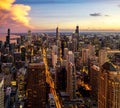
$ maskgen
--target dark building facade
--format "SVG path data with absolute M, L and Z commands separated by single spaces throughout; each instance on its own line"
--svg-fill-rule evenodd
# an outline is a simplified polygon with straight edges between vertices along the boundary
M 33 63 L 29 64 L 28 69 L 28 80 L 26 93 L 28 101 L 27 104 L 27 108 L 45 108 L 46 104 L 46 96 L 47 98 L 46 93 L 46 82 L 45 71 L 45 67 L 43 62 L 41 63 Z
M 9 28 L 7 33 L 6 40 L 6 47 L 9 47 L 10 45 L 10 30 Z
M 62 91 L 66 91 L 67 83 L 67 72 L 65 67 L 60 67 L 56 66 L 56 83 L 57 89 L 61 90 Z

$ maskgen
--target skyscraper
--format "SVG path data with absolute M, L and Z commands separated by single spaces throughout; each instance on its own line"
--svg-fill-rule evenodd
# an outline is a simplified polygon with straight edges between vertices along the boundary
M 73 52 L 76 52 L 77 50 L 77 44 L 78 46 L 77 41 L 77 39 L 75 37 L 72 42 L 73 44 Z
M 99 52 L 99 66 L 101 67 L 105 62 L 109 61 L 109 60 L 108 56 L 112 54 L 113 55 L 118 53 L 119 54 L 120 54 L 120 50 L 115 50 L 104 48 L 106 49 L 101 49 Z
M 61 66 L 61 64 L 59 60 L 56 65 L 56 67 L 55 80 L 57 89 L 64 91 L 66 90 L 66 85 L 67 75 L 65 74 L 67 74 L 65 66 Z
M 74 37 L 76 39 L 77 45 L 76 47 L 78 48 L 76 48 L 78 51 L 79 47 L 78 49 L 79 45 L 79 26 L 76 26 Z
M 76 33 L 77 39 L 78 41 L 79 39 L 79 26 L 76 26 L 75 35 Z
M 76 95 L 75 97 L 76 87 L 76 72 L 74 59 L 74 55 L 72 51 L 69 51 L 68 53 L 67 64 L 66 68 L 67 72 L 67 89 L 66 90 L 69 95 L 70 95 L 70 99 L 75 99 Z
M 68 52 L 68 48 L 64 48 L 64 59 L 67 59 Z
M 99 66 L 102 66 L 107 60 L 107 54 L 106 50 L 101 49 L 99 52 Z
M 90 69 L 89 75 L 90 79 L 91 92 L 91 96 L 93 100 L 97 101 L 98 99 L 98 79 L 100 71 L 100 68 L 98 66 L 94 65 L 91 64 Z
M 72 51 L 68 51 L 68 58 L 67 59 L 69 63 L 70 61 L 73 65 L 75 62 L 74 57 L 74 53 Z
M 98 86 L 98 108 L 120 108 L 120 91 L 119 93 L 120 89 L 120 66 L 118 61 L 117 60 L 117 59 L 114 60 L 115 57 L 116 59 L 116 54 L 120 54 L 120 51 L 118 50 L 113 50 L 106 48 L 105 48 L 99 51 L 99 60 L 100 70 L 100 74 L 98 80 L 99 85 Z
M 3 91 L 4 87 L 4 80 L 3 75 L 0 75 L 0 108 L 4 108 L 4 89 Z
M 67 75 L 67 90 L 66 88 L 67 93 L 71 96 L 70 97 L 71 100 L 76 98 L 76 93 L 75 95 L 76 91 L 76 76 L 75 67 L 73 63 L 72 62 L 68 62 Z
M 60 39 L 59 28 L 57 26 L 56 31 L 56 39 L 59 40 Z
M 25 61 L 26 55 L 26 49 L 27 48 L 23 47 L 21 49 L 21 60 L 24 61 Z
M 32 41 L 32 34 L 30 29 L 28 32 L 28 34 L 27 39 L 29 43 L 29 45 Z
M 115 66 L 111 63 L 109 62 L 107 62 L 103 64 L 101 68 L 100 74 L 98 80 L 99 78 L 98 93 L 98 108 L 120 108 L 120 66 Z
M 39 62 L 41 63 L 30 63 L 28 67 L 28 76 L 27 89 L 26 93 L 28 94 L 27 99 L 28 97 L 27 107 L 30 108 L 45 108 L 46 104 L 46 83 L 45 70 L 45 66 L 43 62 Z
M 90 50 L 86 48 L 82 48 L 82 60 L 85 65 L 86 63 L 87 65 L 90 54 L 89 51 L 90 53 Z
M 10 45 L 10 30 L 9 28 L 7 33 L 6 40 L 6 46 L 9 47 Z

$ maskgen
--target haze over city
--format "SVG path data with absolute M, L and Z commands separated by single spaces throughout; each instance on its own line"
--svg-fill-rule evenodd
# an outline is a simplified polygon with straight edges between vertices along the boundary
M 10 28 L 14 32 L 26 32 L 26 30 L 30 29 L 35 32 L 42 31 L 54 31 L 54 29 L 57 25 L 59 27 L 61 31 L 73 31 L 76 25 L 79 25 L 81 30 L 92 30 L 97 31 L 95 30 L 102 31 L 104 30 L 109 31 L 119 31 L 120 29 L 120 13 L 119 15 L 120 9 L 120 1 L 118 0 L 4 0 L 6 1 L 2 0 L 0 2 L 0 19 L 1 17 L 0 23 L 1 27 L 0 28 L 0 32 L 4 33 L 6 32 L 6 28 Z

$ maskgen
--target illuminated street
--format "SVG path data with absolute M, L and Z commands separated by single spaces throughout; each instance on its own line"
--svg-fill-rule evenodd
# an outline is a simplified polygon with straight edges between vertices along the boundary
M 61 108 L 61 106 L 56 92 L 54 82 L 51 77 L 50 74 L 49 70 L 48 72 L 48 67 L 46 58 L 46 54 L 45 49 L 43 49 L 43 53 L 44 57 L 43 59 L 45 64 L 46 72 L 46 81 L 50 86 L 50 91 L 54 96 L 55 101 L 56 105 L 57 108 Z

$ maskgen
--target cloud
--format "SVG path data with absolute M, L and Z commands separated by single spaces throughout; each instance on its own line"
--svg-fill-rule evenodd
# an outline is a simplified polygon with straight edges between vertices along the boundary
M 89 16 L 98 17 L 99 16 L 110 17 L 110 15 L 106 14 L 97 13 L 93 13 L 88 15 L 91 15 Z
M 106 15 L 108 14 L 104 15 L 106 17 L 110 17 L 110 15 Z
M 29 14 L 28 12 L 30 11 L 31 7 L 27 5 L 21 4 L 14 4 L 15 0 L 0 0 L 0 31 L 4 30 L 5 28 L 5 31 L 8 27 L 14 30 L 25 29 L 31 28 L 32 26 L 31 27 L 29 23 L 30 21 L 30 17 L 28 16 Z
M 101 13 L 93 13 L 88 15 L 96 17 L 98 16 L 102 16 Z
M 120 4 L 117 6 L 120 7 Z

